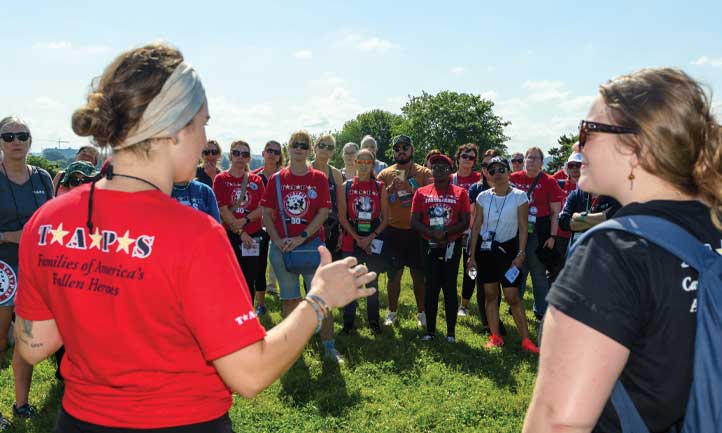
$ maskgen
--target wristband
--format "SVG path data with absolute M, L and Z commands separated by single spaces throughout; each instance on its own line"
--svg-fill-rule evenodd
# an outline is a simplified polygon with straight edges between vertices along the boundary
M 517 257 L 524 257 L 525 255 L 525 251 L 521 250 L 517 253 Z
M 312 294 L 308 294 L 305 299 L 309 299 L 312 301 L 317 303 L 322 310 L 324 314 L 324 317 L 327 316 L 330 311 L 330 310 L 326 302 L 321 298 L 317 296 Z
M 582 212 L 579 214 L 579 218 L 578 221 L 581 222 L 585 222 L 585 219 L 588 214 L 588 212 Z
M 322 323 L 324 319 L 324 315 L 320 306 L 314 301 L 313 301 L 307 297 L 307 298 L 303 299 L 308 302 L 308 303 L 313 309 L 316 314 L 317 318 L 317 325 L 314 331 L 314 334 L 318 333 L 322 327 Z

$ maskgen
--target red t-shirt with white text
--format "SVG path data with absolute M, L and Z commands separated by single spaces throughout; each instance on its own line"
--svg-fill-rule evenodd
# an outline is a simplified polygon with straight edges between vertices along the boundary
M 545 217 L 551 215 L 549 204 L 557 202 L 561 203 L 566 196 L 559 186 L 556 180 L 550 175 L 542 172 L 539 180 L 535 187 L 534 191 L 531 195 L 529 208 L 536 207 L 537 210 L 536 217 Z M 525 171 L 519 171 L 510 174 L 510 182 L 517 188 L 527 193 L 535 177 L 528 177 Z
M 61 370 L 66 382 L 62 405 L 69 414 L 83 421 L 104 426 L 149 429 L 203 422 L 222 416 L 232 405 L 232 395 L 210 362 L 265 338 L 265 331 L 256 318 L 247 286 L 223 228 L 209 216 L 181 204 L 159 191 L 123 192 L 96 188 L 93 196 L 92 231 L 86 226 L 89 186 L 81 186 L 41 207 L 24 228 L 19 255 L 20 281 L 16 306 L 18 315 L 30 321 L 55 320 L 66 350 Z
M 481 178 L 481 173 L 472 171 L 469 176 L 459 176 L 458 172 L 451 176 L 451 180 L 453 184 L 461 187 L 468 191 L 473 184 L 479 182 Z
M 381 191 L 383 191 L 384 183 L 379 181 L 371 180 L 364 182 L 360 182 L 355 176 L 351 184 L 346 197 L 347 211 L 347 217 L 351 225 L 356 224 L 359 218 L 359 212 L 370 214 L 370 221 L 378 221 L 381 214 Z M 347 252 L 353 252 L 354 240 L 351 236 L 345 233 L 343 237 L 342 246 L 342 251 Z M 341 187 L 344 194 L 346 190 L 346 184 Z M 353 228 L 358 232 L 357 227 Z
M 299 176 L 292 174 L 289 168 L 283 168 L 270 178 L 261 202 L 261 206 L 273 209 L 274 226 L 279 236 L 284 237 L 283 225 L 279 216 L 276 182 L 276 177 L 280 177 L 281 185 L 281 196 L 288 232 L 288 238 L 300 235 L 315 217 L 320 209 L 324 208 L 331 209 L 331 200 L 329 190 L 328 179 L 324 173 L 309 167 L 306 174 Z M 321 227 L 318 233 L 323 241 L 323 228 Z M 316 234 L 310 234 L 309 239 L 315 238 Z
M 219 207 L 228 206 L 235 217 L 240 219 L 247 216 L 258 207 L 265 191 L 265 187 L 261 177 L 253 173 L 249 173 L 246 187 L 245 196 L 241 197 L 243 177 L 235 177 L 227 171 L 223 171 L 214 178 L 213 184 L 213 188 Z M 254 234 L 261 229 L 262 221 L 260 217 L 244 226 L 244 231 L 250 234 Z
M 426 185 L 418 189 L 415 193 L 413 199 L 411 213 L 422 213 L 422 223 L 427 226 L 431 227 L 431 219 L 441 218 L 443 221 L 443 225 L 447 228 L 459 222 L 461 213 L 470 213 L 470 207 L 469 197 L 467 191 L 463 188 L 450 183 L 443 191 L 437 189 L 435 184 Z M 449 240 L 454 240 L 461 236 L 461 233 L 449 237 Z

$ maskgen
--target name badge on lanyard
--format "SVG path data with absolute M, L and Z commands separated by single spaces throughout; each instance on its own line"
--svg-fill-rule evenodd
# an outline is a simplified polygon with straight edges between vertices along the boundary
M 443 230 L 444 228 L 444 218 L 442 217 L 431 217 L 430 220 L 430 228 L 433 230 Z
M 482 242 L 480 248 L 481 251 L 491 251 L 493 242 L 495 236 L 495 232 L 489 231 L 487 231 L 482 234 Z
M 368 211 L 371 207 L 370 199 L 367 195 L 361 198 L 361 208 L 366 210 L 358 212 L 357 232 L 362 233 L 370 233 L 371 229 L 372 212 Z
M 530 206 L 529 208 L 528 223 L 528 233 L 534 233 L 534 227 L 537 219 L 537 215 L 538 209 L 534 206 Z

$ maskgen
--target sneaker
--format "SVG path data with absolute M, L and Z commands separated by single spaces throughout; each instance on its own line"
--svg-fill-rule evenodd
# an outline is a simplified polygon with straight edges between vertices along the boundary
M 38 412 L 36 408 L 28 403 L 27 403 L 19 407 L 17 407 L 14 403 L 12 408 L 14 416 L 22 418 L 33 418 L 37 416 Z
M 526 338 L 522 341 L 521 346 L 522 350 L 526 351 L 527 352 L 535 354 L 539 354 L 540 351 L 538 347 L 528 338 Z
M 418 319 L 417 322 L 418 326 L 422 328 L 426 328 L 427 324 L 425 312 L 421 312 L 417 314 Z
M 468 314 L 468 308 L 463 306 L 459 307 L 459 308 L 456 316 L 462 317 L 466 317 Z
M 393 326 L 396 322 L 396 312 L 393 312 L 389 311 L 384 322 L 384 325 L 387 326 Z
M 260 306 L 256 307 L 256 315 L 260 317 L 267 313 L 267 309 L 266 309 L 265 305 L 258 305 Z
M 455 337 L 456 336 L 447 336 L 447 342 L 452 344 L 456 342 Z
M 489 340 L 485 346 L 484 347 L 488 349 L 494 348 L 497 347 L 501 347 L 504 345 L 504 341 L 502 337 L 500 335 L 496 334 L 492 334 L 489 338 Z
M 1 414 L 0 415 L 0 432 L 6 432 L 13 431 L 14 429 L 14 425 L 7 419 Z
M 338 364 L 344 364 L 345 361 L 343 357 L 337 349 L 333 348 L 325 350 L 324 358 L 327 360 L 334 362 Z
M 421 337 L 421 341 L 426 342 L 431 340 L 435 337 L 433 335 L 429 334 L 425 334 Z

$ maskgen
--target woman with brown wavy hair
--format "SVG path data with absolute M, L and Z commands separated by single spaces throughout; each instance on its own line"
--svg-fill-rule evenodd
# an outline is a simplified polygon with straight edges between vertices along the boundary
M 216 175 L 218 175 L 221 171 L 218 167 L 218 163 L 221 157 L 222 153 L 219 143 L 215 140 L 208 140 L 201 154 L 203 163 L 196 168 L 196 179 L 212 188 L 213 184 L 213 181 Z
M 573 431 L 620 431 L 619 419 L 609 400 L 615 382 L 620 379 L 650 432 L 662 432 L 681 425 L 690 393 L 696 328 L 696 291 L 698 272 L 664 249 L 635 235 L 606 229 L 580 241 L 549 293 L 541 347 L 541 358 L 534 396 L 526 417 L 524 432 Z M 711 101 L 701 86 L 681 70 L 664 68 L 643 70 L 619 77 L 603 85 L 586 119 L 580 124 L 580 149 L 583 155 L 579 187 L 584 191 L 612 196 L 624 206 L 614 216 L 651 215 L 678 224 L 701 242 L 715 249 L 722 247 L 722 138 L 719 126 L 711 114 Z
M 29 221 L 21 239 L 20 263 L 32 272 L 21 273 L 17 307 L 17 349 L 28 362 L 35 364 L 65 344 L 67 356 L 61 367 L 66 386 L 55 432 L 104 432 L 133 431 L 189 433 L 232 432 L 229 414 L 233 391 L 250 398 L 268 386 L 293 364 L 314 332 L 331 310 L 374 291 L 358 288 L 376 277 L 350 258 L 329 265 L 330 253 L 320 247 L 321 264 L 312 280 L 308 295 L 282 322 L 266 333 L 256 318 L 246 284 L 222 226 L 209 216 L 169 198 L 174 182 L 187 181 L 194 177 L 198 155 L 206 144 L 205 125 L 210 118 L 204 88 L 195 70 L 184 59 L 179 50 L 163 44 L 153 44 L 121 54 L 105 71 L 93 87 L 85 105 L 73 114 L 73 129 L 79 136 L 91 136 L 99 146 L 113 148 L 113 160 L 105 169 L 106 176 L 40 208 Z

